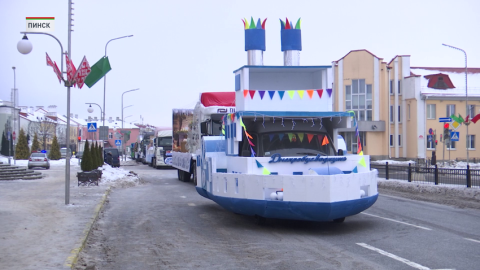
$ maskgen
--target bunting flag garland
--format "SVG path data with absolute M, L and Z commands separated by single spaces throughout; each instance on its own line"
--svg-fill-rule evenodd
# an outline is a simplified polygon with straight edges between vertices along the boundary
M 314 90 L 306 90 L 308 95 L 310 99 L 312 99 Z
M 322 143 L 322 146 L 329 144 L 329 141 L 327 136 L 324 136 Z
M 292 140 L 293 135 L 294 137 L 293 133 L 287 133 L 287 134 L 289 138 L 290 143 Z
M 307 133 L 308 142 L 310 143 L 314 135 L 315 134 L 309 134 Z
M 322 134 L 320 134 L 318 135 L 317 136 L 318 141 L 321 145 L 323 143 L 323 139 L 324 135 Z
M 258 168 L 263 168 L 263 164 L 262 166 L 261 163 L 257 160 L 255 160 Z
M 359 160 L 359 164 L 364 167 L 366 167 L 365 158 L 364 157 L 360 157 L 362 158 Z
M 324 89 L 319 89 L 320 90 L 317 90 L 318 95 L 321 99 L 322 98 L 323 90 Z
M 264 167 L 262 173 L 264 175 L 270 175 L 270 171 Z
M 283 140 L 284 134 L 279 134 L 279 138 L 281 142 L 282 138 Z
M 275 135 L 276 134 L 270 134 L 269 137 L 270 141 L 272 141 Z
M 303 142 L 304 134 L 305 133 L 300 133 L 298 134 L 297 134 L 300 140 L 300 142 Z
M 297 93 L 301 100 L 302 99 L 303 99 L 305 92 L 308 94 L 309 99 L 313 99 L 314 92 L 317 92 L 319 98 L 321 99 L 323 96 L 323 89 L 319 89 L 297 90 L 245 90 L 247 89 L 243 90 L 243 94 L 244 98 L 246 98 L 250 95 L 250 99 L 254 99 L 256 92 L 258 92 L 261 100 L 263 100 L 264 96 L 267 91 L 271 101 L 272 100 L 277 92 L 282 101 L 286 91 L 290 99 L 294 99 L 295 93 Z M 330 99 L 332 94 L 332 89 L 326 89 L 329 97 Z
M 288 90 L 287 92 L 290 98 L 293 99 L 293 98 L 295 91 L 291 90 Z
M 275 91 L 268 91 L 271 101 L 272 100 L 275 93 Z
M 246 136 L 248 142 L 250 146 L 251 153 L 251 157 L 255 157 L 256 153 L 253 149 L 252 146 L 256 146 L 249 140 L 254 138 L 247 132 L 245 124 L 243 123 L 243 119 L 240 117 L 238 117 L 239 121 L 240 124 L 243 129 Z M 233 123 L 233 118 L 235 115 L 236 114 L 232 114 L 232 121 Z
M 357 165 L 352 171 L 352 173 L 358 173 Z

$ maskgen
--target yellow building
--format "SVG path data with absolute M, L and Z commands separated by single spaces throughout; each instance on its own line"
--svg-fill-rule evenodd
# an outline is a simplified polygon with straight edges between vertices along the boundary
M 354 111 L 357 118 L 363 152 L 377 159 L 394 158 L 406 158 L 410 159 L 425 158 L 430 159 L 434 150 L 437 160 L 465 159 L 467 158 L 467 140 L 468 142 L 468 156 L 471 161 L 480 158 L 480 152 L 475 148 L 477 135 L 480 131 L 480 121 L 473 123 L 472 118 L 480 113 L 480 68 L 468 68 L 468 93 L 465 89 L 465 68 L 410 67 L 410 55 L 400 55 L 387 62 L 366 50 L 354 50 L 332 64 L 333 69 L 334 109 L 338 111 Z M 453 135 L 451 141 L 444 144 L 444 122 L 440 122 L 441 118 L 449 118 L 453 113 L 457 118 L 460 114 L 464 120 L 469 114 L 468 137 L 467 136 L 467 125 L 450 122 L 448 135 Z M 345 138 L 349 153 L 357 153 L 357 140 L 353 129 L 345 129 L 338 132 Z

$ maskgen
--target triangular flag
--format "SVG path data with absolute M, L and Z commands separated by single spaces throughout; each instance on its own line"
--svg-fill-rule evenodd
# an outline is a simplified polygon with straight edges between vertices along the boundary
M 322 98 L 323 90 L 324 89 L 318 89 L 317 92 L 320 98 Z
M 287 133 L 287 134 L 289 138 L 290 143 L 292 141 L 293 133 Z
M 260 90 L 262 91 L 258 91 L 261 97 L 261 99 L 262 101 L 265 93 L 265 92 L 266 91 Z
M 262 165 L 261 164 L 258 160 L 255 160 L 258 168 L 262 168 L 264 166 Z
M 307 133 L 308 142 L 310 143 L 314 135 L 313 134 L 309 134 Z
M 262 27 L 260 17 L 257 22 L 256 29 L 262 29 Z
M 458 118 L 453 114 L 449 117 L 456 122 L 459 122 L 460 124 L 460 119 Z
M 249 29 L 250 28 L 248 22 L 246 18 L 244 21 L 245 25 L 245 29 Z
M 465 122 L 467 122 L 468 124 L 469 120 L 469 116 L 468 114 L 465 120 Z
M 300 97 L 300 99 L 303 99 L 303 96 L 305 91 L 303 90 L 298 90 L 297 92 Z
M 315 91 L 311 90 L 307 90 L 307 93 L 310 99 L 313 97 L 313 92 Z
M 262 24 L 262 29 L 265 29 L 265 23 L 267 19 L 268 18 L 264 19 L 264 20 Z
M 251 98 L 252 100 L 254 96 L 256 91 L 254 90 L 249 90 L 249 91 Z
M 251 157 L 255 157 L 256 153 L 250 145 L 251 153 Z
M 301 18 L 299 18 L 296 24 L 295 29 L 300 29 L 301 22 Z
M 249 139 L 248 141 L 251 146 L 255 146 Z
M 471 121 L 475 123 L 475 125 L 477 121 L 480 120 L 480 114 L 478 114 L 474 117 L 473 117 Z
M 249 92 L 248 90 L 244 90 L 244 98 L 246 98 Z
M 305 133 L 299 133 L 297 134 L 300 140 L 300 142 L 303 142 L 304 134 Z
M 243 120 L 240 116 L 239 121 L 241 126 L 245 129 L 246 129 L 246 128 L 243 122 Z
M 231 121 L 233 122 L 235 118 L 235 114 L 232 113 L 230 116 L 231 116 Z
M 245 133 L 248 138 L 253 139 L 253 138 L 245 129 Z
M 269 95 L 271 99 L 272 100 L 275 93 L 275 91 L 268 91 Z
M 363 151 L 360 151 L 359 156 L 363 156 Z
M 458 119 L 461 121 L 458 123 L 462 123 L 465 122 L 462 116 L 461 117 L 460 113 Z M 458 122 L 458 121 L 457 120 L 457 122 Z
M 269 169 L 268 171 L 264 166 L 262 173 L 264 175 L 270 175 Z
M 285 22 L 286 26 L 285 24 L 285 29 L 290 29 L 291 27 L 290 28 L 290 24 L 287 17 L 286 19 L 286 24 Z
M 357 166 L 353 169 L 352 173 L 358 173 L 358 171 Z
M 327 145 L 329 142 L 327 135 L 326 137 L 325 135 L 322 142 L 322 146 Z
M 323 141 L 324 135 L 322 134 L 317 134 L 317 138 L 319 143 L 321 144 Z
M 327 93 L 328 93 L 329 97 L 331 97 L 332 91 L 332 89 L 326 89 Z
M 245 20 L 243 18 L 242 21 L 244 24 L 244 29 L 246 29 L 246 27 Z
M 269 135 L 270 143 L 272 141 L 275 135 L 276 134 L 271 134 Z
M 360 165 L 364 167 L 366 167 L 365 158 L 363 157 L 362 156 L 359 162 Z
M 278 93 L 280 97 L 281 100 L 283 100 L 283 98 L 285 91 L 278 91 Z
M 293 99 L 293 98 L 295 91 L 291 90 L 288 90 L 287 92 L 291 99 Z
M 251 29 L 255 29 L 256 27 L 255 28 L 255 23 L 253 19 L 253 17 L 251 17 L 250 28 Z
M 283 139 L 284 135 L 285 134 L 282 133 L 278 134 L 280 141 Z

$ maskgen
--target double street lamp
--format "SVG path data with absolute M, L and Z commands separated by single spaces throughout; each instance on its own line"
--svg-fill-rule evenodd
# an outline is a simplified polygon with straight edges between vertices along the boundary
M 106 109 L 105 105 L 106 89 L 106 75 L 104 75 L 104 89 L 103 106 L 103 126 L 105 126 L 105 113 Z M 112 41 L 129 37 L 133 37 L 133 35 L 127 35 L 129 36 L 124 36 L 112 39 L 107 42 L 105 46 L 105 53 L 104 57 L 108 56 L 107 55 L 107 48 L 108 44 Z

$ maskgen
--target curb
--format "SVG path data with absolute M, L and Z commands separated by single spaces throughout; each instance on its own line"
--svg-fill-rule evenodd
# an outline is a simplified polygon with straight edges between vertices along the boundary
M 88 222 L 86 228 L 84 231 L 84 235 L 76 245 L 76 246 L 72 251 L 71 249 L 70 255 L 66 260 L 64 266 L 68 269 L 73 269 L 75 266 L 77 262 L 79 255 L 80 252 L 82 251 L 93 228 L 93 226 L 97 220 L 100 212 L 101 211 L 110 192 L 111 188 L 112 187 L 108 187 L 105 192 L 100 202 L 95 208 L 94 215 L 89 223 Z

